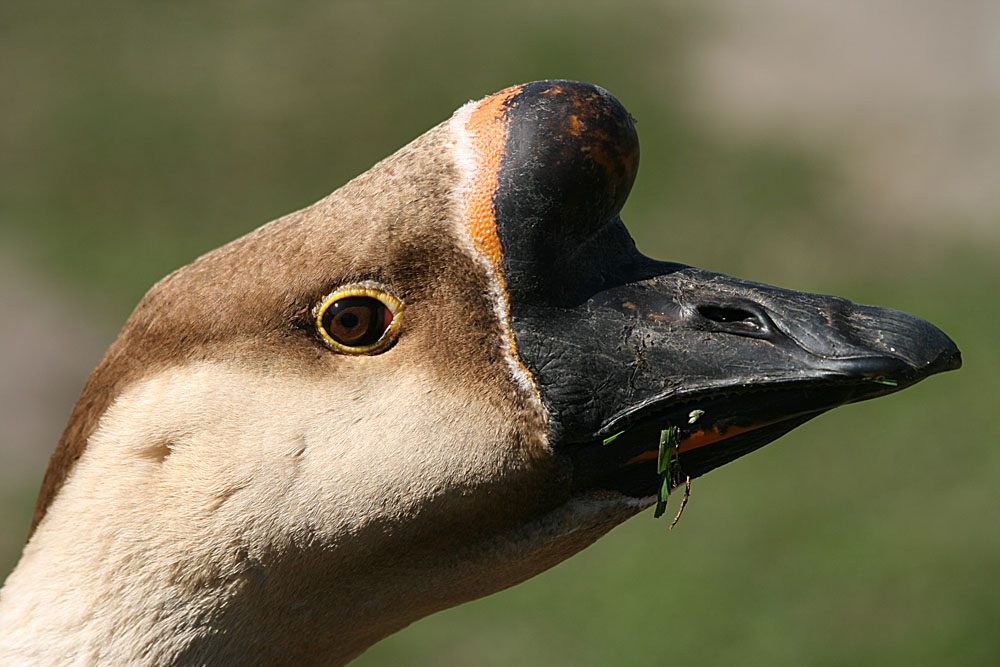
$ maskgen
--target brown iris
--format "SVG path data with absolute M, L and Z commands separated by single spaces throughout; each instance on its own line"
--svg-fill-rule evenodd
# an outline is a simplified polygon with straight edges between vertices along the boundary
M 339 290 L 328 296 L 319 307 L 317 315 L 317 324 L 324 339 L 338 350 L 351 353 L 373 352 L 388 343 L 399 313 L 402 309 L 402 302 L 386 293 L 370 288 L 357 287 Z
M 357 347 L 373 345 L 381 339 L 391 324 L 393 315 L 387 306 L 377 299 L 369 297 L 347 297 L 332 303 L 325 311 L 322 320 L 324 330 L 336 341 L 346 346 Z

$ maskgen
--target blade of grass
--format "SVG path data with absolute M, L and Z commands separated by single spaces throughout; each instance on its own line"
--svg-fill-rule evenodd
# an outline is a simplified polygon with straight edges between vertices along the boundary
M 890 379 L 877 377 L 863 377 L 862 379 L 866 381 L 893 387 L 898 386 L 898 381 Z
M 676 440 L 676 426 L 671 426 L 661 432 L 659 442 L 657 465 L 657 473 L 661 475 L 669 470 L 670 466 L 671 456 Z
M 663 476 L 657 499 L 656 507 L 654 511 L 654 518 L 659 518 L 665 511 L 669 497 L 670 492 L 669 477 Z
M 606 446 L 612 442 L 620 436 L 625 432 L 625 429 L 606 438 L 602 441 L 602 445 Z

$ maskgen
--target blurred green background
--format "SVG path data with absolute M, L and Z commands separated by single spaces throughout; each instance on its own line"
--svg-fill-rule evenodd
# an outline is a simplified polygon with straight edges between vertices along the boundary
M 939 324 L 963 349 L 966 367 L 889 398 L 842 409 L 808 424 L 765 449 L 696 481 L 690 505 L 675 531 L 645 512 L 571 560 L 521 586 L 423 620 L 369 650 L 356 664 L 735 665 L 1000 665 L 1000 492 L 999 381 L 1000 199 L 994 191 L 1000 162 L 1000 55 L 996 50 L 1000 20 L 988 2 L 928 4 L 783 2 L 457 2 L 134 2 L 46 0 L 0 4 L 0 309 L 3 319 L 0 454 L 0 577 L 16 564 L 44 466 L 87 373 L 145 289 L 170 270 L 274 217 L 312 203 L 466 103 L 519 81 L 568 77 L 598 83 L 613 92 L 637 118 L 643 153 L 639 178 L 623 216 L 645 253 L 764 282 L 905 309 Z

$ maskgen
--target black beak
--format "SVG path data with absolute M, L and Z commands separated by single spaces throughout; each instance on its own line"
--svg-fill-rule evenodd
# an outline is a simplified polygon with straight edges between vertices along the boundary
M 920 318 L 887 308 L 858 305 L 838 297 L 797 292 L 746 281 L 678 264 L 654 261 L 639 254 L 618 215 L 637 170 L 638 144 L 631 118 L 618 102 L 601 89 L 581 83 L 556 81 L 524 85 L 505 110 L 508 133 L 494 200 L 514 337 L 521 360 L 533 376 L 550 417 L 550 441 L 574 461 L 574 489 L 607 488 L 638 497 L 653 495 L 659 483 L 655 464 L 662 431 L 676 426 L 675 445 L 680 472 L 693 478 L 764 445 L 811 418 L 837 406 L 898 391 L 936 373 L 960 367 L 959 349 L 943 332 Z
M 660 433 L 671 426 L 677 427 L 680 472 L 693 478 L 762 446 L 830 408 L 895 392 L 935 373 L 958 368 L 962 361 L 957 347 L 943 332 L 924 320 L 896 310 L 854 304 L 842 298 L 780 289 L 687 267 L 646 261 L 625 283 L 600 290 L 578 304 L 547 305 L 545 310 L 525 308 L 516 328 L 521 356 L 528 362 L 553 417 L 553 436 L 574 459 L 575 488 L 605 487 L 638 496 L 651 495 L 658 481 L 654 471 Z

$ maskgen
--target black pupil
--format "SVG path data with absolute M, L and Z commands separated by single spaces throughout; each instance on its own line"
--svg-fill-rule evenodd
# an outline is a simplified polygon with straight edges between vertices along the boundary
M 323 315 L 322 321 L 325 331 L 337 342 L 350 347 L 363 347 L 373 345 L 379 341 L 385 333 L 392 319 L 390 311 L 380 300 L 370 297 L 359 296 L 340 299 L 329 306 Z

